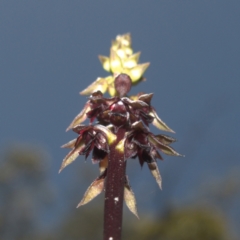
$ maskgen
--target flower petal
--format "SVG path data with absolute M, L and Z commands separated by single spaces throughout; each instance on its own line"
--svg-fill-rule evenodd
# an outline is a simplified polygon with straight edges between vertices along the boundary
M 116 38 L 116 42 L 122 44 L 120 45 L 125 46 L 130 47 L 131 45 L 131 34 L 129 33 L 128 33 L 121 35 L 117 35 Z
M 79 93 L 82 95 L 88 95 L 92 93 L 98 91 L 102 91 L 100 92 L 105 93 L 107 89 L 108 85 L 106 79 L 104 78 L 97 78 L 97 80 L 95 81 L 85 89 Z
M 121 73 L 122 71 L 122 67 L 121 60 L 116 52 L 112 49 L 110 51 L 110 63 L 111 71 L 114 73 Z
M 172 148 L 170 146 L 166 145 L 159 141 L 152 135 L 148 135 L 148 139 L 151 144 L 155 147 L 159 149 L 163 152 L 168 155 L 179 156 L 184 156 L 178 153 Z
M 75 144 L 77 140 L 77 138 L 74 139 L 65 144 L 60 147 L 62 148 L 74 148 Z
M 138 52 L 134 54 L 125 59 L 124 58 L 123 64 L 123 68 L 132 68 L 136 66 L 139 60 L 139 59 L 141 52 Z
M 163 160 L 163 159 L 159 152 L 156 150 L 155 154 L 155 158 L 157 158 L 161 160 Z
M 150 162 L 152 163 L 148 163 L 148 166 L 153 176 L 156 180 L 157 183 L 161 190 L 162 190 L 162 179 L 157 165 L 156 162 Z
M 108 163 L 108 155 L 106 155 L 104 159 L 102 159 L 99 163 L 99 167 L 100 173 L 102 173 L 107 169 Z
M 135 156 L 136 156 L 137 152 L 137 145 L 133 142 L 129 141 L 129 139 L 126 139 L 124 146 L 124 150 L 125 160 L 129 159 L 127 158 L 131 158 Z
M 176 139 L 166 135 L 161 135 L 163 134 L 159 135 L 155 135 L 155 138 L 158 138 L 156 139 L 166 145 L 168 145 L 172 143 L 178 141 Z
M 114 77 L 111 75 L 105 78 L 108 84 L 108 85 L 114 83 L 115 77 Z
M 104 150 L 99 149 L 96 147 L 93 148 L 92 157 L 92 162 L 93 164 L 98 163 L 101 161 L 106 157 L 107 153 L 108 152 L 102 151 Z
M 155 110 L 152 107 L 150 114 L 151 115 L 154 117 L 153 124 L 155 126 L 161 130 L 170 132 L 175 133 L 172 129 L 167 126 L 158 116 Z
M 114 83 L 112 83 L 108 85 L 108 91 L 110 96 L 116 96 L 117 93 L 115 88 Z
M 144 64 L 140 64 L 131 69 L 129 75 L 131 78 L 133 82 L 137 82 L 143 75 L 146 70 L 150 64 L 151 63 L 142 63 Z
M 143 101 L 139 100 L 132 101 L 130 98 L 124 97 L 120 99 L 122 100 L 122 101 L 127 104 L 133 107 L 133 109 L 141 109 L 145 107 L 149 107 L 149 105 Z
M 124 199 L 127 206 L 130 211 L 139 219 L 139 218 L 136 205 L 136 200 L 133 192 L 131 188 L 127 179 L 126 180 L 124 187 Z
M 112 133 L 110 129 L 102 125 L 98 124 L 93 127 L 96 128 L 98 130 L 99 130 L 104 133 L 108 141 L 108 143 L 109 145 L 113 143 L 116 139 L 117 138 L 115 134 Z
M 105 135 L 99 132 L 100 133 L 97 133 L 95 140 L 95 146 L 99 149 L 100 149 L 108 153 L 109 151 L 109 146 L 106 138 Z
M 104 69 L 105 70 L 109 72 L 110 72 L 111 68 L 110 70 L 110 59 L 109 58 L 105 56 L 99 55 L 98 57 Z
M 139 161 L 141 167 L 142 167 L 144 163 L 143 155 L 143 151 L 140 147 L 140 149 L 138 149 L 138 153 L 137 154 Z
M 83 109 L 74 119 L 66 130 L 67 131 L 74 127 L 75 126 L 85 121 L 87 117 L 86 112 L 89 112 L 87 111 L 91 110 L 90 104 L 91 103 L 87 102 L 84 107 Z
M 85 146 L 84 141 L 82 138 L 81 140 L 75 148 L 69 152 L 63 160 L 61 167 L 59 171 L 59 173 L 68 165 L 72 163 L 79 155 L 79 153 Z
M 151 94 L 143 94 L 138 97 L 139 100 L 143 101 L 149 105 L 150 105 L 152 97 L 153 97 L 153 93 L 149 93 Z
M 148 125 L 148 124 L 153 122 L 154 118 L 154 117 L 149 114 L 145 113 L 144 111 L 140 111 L 139 114 L 142 120 L 145 124 L 147 127 Z
M 135 131 L 140 131 L 141 132 L 142 131 L 144 133 L 148 133 L 148 128 L 144 126 L 144 125 L 141 121 L 137 121 L 139 122 L 136 122 L 131 125 L 131 129 Z
M 89 202 L 97 196 L 103 191 L 104 187 L 104 177 L 100 176 L 102 177 L 97 178 L 89 187 L 85 193 L 82 200 L 81 201 L 77 206 L 77 208 L 83 205 L 88 203 Z
M 75 125 L 72 129 L 74 132 L 79 134 L 84 132 L 92 128 L 92 126 L 87 126 L 83 124 L 78 124 L 80 125 Z

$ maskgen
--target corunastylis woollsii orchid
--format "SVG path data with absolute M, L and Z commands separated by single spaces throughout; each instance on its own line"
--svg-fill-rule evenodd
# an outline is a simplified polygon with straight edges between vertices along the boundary
M 146 162 L 152 174 L 160 188 L 162 188 L 162 181 L 157 164 L 157 159 L 163 160 L 161 153 L 176 156 L 182 156 L 169 145 L 177 140 L 164 134 L 154 135 L 149 129 L 147 125 L 152 124 L 161 130 L 174 133 L 158 116 L 155 110 L 151 105 L 152 93 L 148 94 L 140 93 L 135 96 L 126 96 L 132 86 L 144 80 L 143 75 L 150 63 L 138 64 L 140 53 L 133 53 L 131 46 L 131 38 L 130 34 L 126 34 L 117 36 L 110 49 L 110 57 L 98 56 L 104 68 L 112 74 L 105 78 L 99 78 L 86 89 L 81 92 L 81 94 L 90 94 L 89 98 L 82 111 L 78 114 L 70 125 L 67 130 L 71 129 L 78 134 L 77 138 L 62 146 L 71 150 L 64 159 L 61 166 L 60 171 L 75 160 L 80 155 L 85 155 L 86 159 L 92 151 L 92 163 L 99 163 L 100 174 L 88 188 L 78 206 L 86 204 L 105 190 L 104 226 L 104 239 L 121 239 L 123 198 L 130 211 L 138 217 L 135 198 L 126 175 L 126 163 L 128 159 L 138 158 L 141 167 Z M 107 91 L 112 96 L 108 99 L 102 95 Z M 88 118 L 91 124 L 87 125 L 81 124 Z

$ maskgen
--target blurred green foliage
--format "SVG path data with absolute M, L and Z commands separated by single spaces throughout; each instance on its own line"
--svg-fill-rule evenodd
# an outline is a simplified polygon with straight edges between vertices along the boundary
M 160 218 L 153 221 L 141 222 L 139 227 L 133 226 L 134 231 L 130 231 L 131 239 L 139 239 L 146 240 L 148 239 L 175 240 L 226 240 L 230 238 L 227 232 L 226 225 L 225 221 L 223 220 L 223 216 L 221 216 L 213 210 L 206 209 L 190 208 L 182 208 L 180 209 L 172 209 Z M 137 231 L 137 229 L 141 229 L 141 232 Z M 127 232 L 125 236 L 129 235 Z
M 7 240 L 7 239 L 22 240 L 33 239 L 37 232 L 40 231 L 39 226 L 41 219 L 41 211 L 51 203 L 52 199 L 51 184 L 47 176 L 48 169 L 47 156 L 44 152 L 36 148 L 20 145 L 12 145 L 5 153 L 1 155 L 0 166 L 0 235 L 0 239 Z

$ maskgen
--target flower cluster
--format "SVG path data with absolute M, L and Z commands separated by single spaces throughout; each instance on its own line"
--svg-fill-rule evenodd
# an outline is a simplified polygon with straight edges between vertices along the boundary
M 108 76 L 104 78 L 100 77 L 94 82 L 84 90 L 80 93 L 83 95 L 88 95 L 98 90 L 99 90 L 104 94 L 107 90 L 111 96 L 116 96 L 116 90 L 114 86 L 114 82 L 115 78 L 118 74 L 123 73 L 129 75 L 133 83 L 136 84 L 143 80 L 144 80 L 143 75 L 150 63 L 138 64 L 140 56 L 140 52 L 134 53 L 131 44 L 131 36 L 129 33 L 122 35 L 118 35 L 112 43 L 110 50 L 110 57 L 99 55 L 99 59 L 104 69 L 113 75 Z
M 100 172 L 100 176 L 90 185 L 78 207 L 90 201 L 104 190 L 104 183 L 108 173 L 110 147 L 118 137 L 118 141 L 114 150 L 122 154 L 125 160 L 138 158 L 140 165 L 147 164 L 152 174 L 160 188 L 162 188 L 162 182 L 157 163 L 157 159 L 163 160 L 161 153 L 177 156 L 182 156 L 169 145 L 177 140 L 173 138 L 162 134 L 155 135 L 151 133 L 148 127 L 151 123 L 162 131 L 175 132 L 170 128 L 161 120 L 152 106 L 151 101 L 153 94 L 147 94 L 141 93 L 136 96 L 127 97 L 127 94 L 131 88 L 132 83 L 140 81 L 144 72 L 149 64 L 137 65 L 139 53 L 133 54 L 131 46 L 131 39 L 129 33 L 116 38 L 113 42 L 110 51 L 110 57 L 99 56 L 105 70 L 109 71 L 114 75 L 103 79 L 99 79 L 82 92 L 82 94 L 91 94 L 83 109 L 74 119 L 67 130 L 71 129 L 78 134 L 77 138 L 62 146 L 65 148 L 71 148 L 71 150 L 64 159 L 61 166 L 60 171 L 75 160 L 79 155 L 83 155 L 87 158 L 92 151 L 92 161 L 99 164 Z M 136 201 L 128 180 L 124 175 L 124 198 L 126 203 L 130 210 L 137 216 Z M 118 129 L 124 129 L 125 135 L 119 141 Z M 102 95 L 107 89 L 112 97 L 106 98 Z M 88 118 L 91 125 L 81 125 Z

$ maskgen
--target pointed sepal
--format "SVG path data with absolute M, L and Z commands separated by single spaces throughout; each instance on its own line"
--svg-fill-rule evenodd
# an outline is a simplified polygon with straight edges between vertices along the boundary
M 112 73 L 121 73 L 122 71 L 122 65 L 121 60 L 117 53 L 112 49 L 110 51 L 110 65 Z
M 123 68 L 127 68 L 130 69 L 138 65 L 136 64 L 138 63 L 141 52 L 138 52 L 130 56 L 123 61 Z
M 166 135 L 161 134 L 159 135 L 155 135 L 155 138 L 159 139 L 157 140 L 159 141 L 166 145 L 168 145 L 172 143 L 178 141 L 176 139 Z
M 104 56 L 100 55 L 98 57 L 103 67 L 103 69 L 109 72 L 111 71 L 110 65 L 110 61 L 109 57 Z
M 63 160 L 61 167 L 59 171 L 59 173 L 68 165 L 72 163 L 79 155 L 79 151 L 80 153 L 81 151 L 85 146 L 83 139 L 81 139 L 77 144 L 77 146 L 73 147 L 75 148 L 71 150 L 66 156 Z
M 127 206 L 130 211 L 139 219 L 138 213 L 137 211 L 136 200 L 133 192 L 126 177 L 126 179 L 124 187 L 124 199 Z
M 154 117 L 154 118 L 153 122 L 152 122 L 154 126 L 161 130 L 170 132 L 175 133 L 172 129 L 167 126 L 167 124 L 162 121 L 159 117 L 154 109 L 152 108 L 150 112 L 150 115 Z
M 149 93 L 151 94 L 143 94 L 138 97 L 138 100 L 140 100 L 146 103 L 150 106 L 151 100 L 153 96 L 153 93 Z
M 131 78 L 133 82 L 133 83 L 138 81 L 143 75 L 147 68 L 149 67 L 150 63 L 142 63 L 144 64 L 140 64 L 136 66 L 131 69 L 130 70 L 129 75 Z
M 60 147 L 62 148 L 74 148 L 75 146 L 75 144 L 77 140 L 77 139 L 78 138 L 74 139 L 65 144 Z
M 120 44 L 121 44 L 121 46 L 131 47 L 131 34 L 129 33 L 128 33 L 121 35 L 117 35 L 116 38 L 116 42 Z
M 71 123 L 66 130 L 67 131 L 71 129 L 75 126 L 78 125 L 86 120 L 87 116 L 86 114 L 91 108 L 90 109 L 90 104 L 91 103 L 87 102 L 84 107 L 82 111 L 77 115 Z
M 151 172 L 151 173 L 155 179 L 160 189 L 162 190 L 162 180 L 158 167 L 156 162 L 150 162 L 152 163 L 148 163 L 148 166 Z
M 89 187 L 85 193 L 82 200 L 81 201 L 77 206 L 77 208 L 81 206 L 86 204 L 92 200 L 102 192 L 104 188 L 104 178 L 105 178 L 104 174 L 103 174 L 95 180 L 94 181 Z
M 93 92 L 100 91 L 103 93 L 105 93 L 107 89 L 108 85 L 106 79 L 104 78 L 100 78 L 100 77 L 90 85 L 87 88 L 80 92 L 81 95 L 89 95 L 93 93 Z
M 153 135 L 149 134 L 148 137 L 149 142 L 155 147 L 160 150 L 164 153 L 168 155 L 177 156 L 182 156 L 183 158 L 183 155 L 182 155 L 177 152 L 171 147 L 167 145 L 166 145 L 161 142 Z

